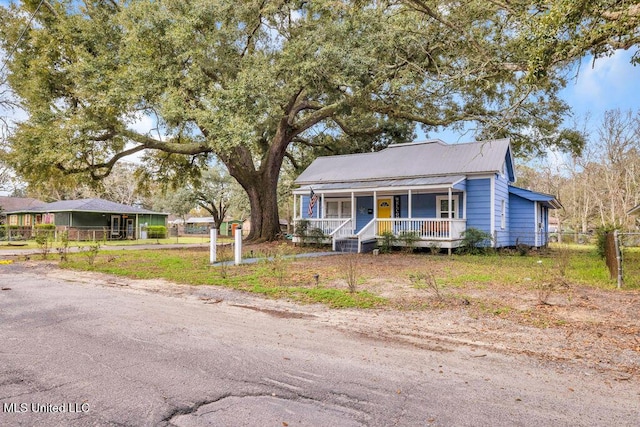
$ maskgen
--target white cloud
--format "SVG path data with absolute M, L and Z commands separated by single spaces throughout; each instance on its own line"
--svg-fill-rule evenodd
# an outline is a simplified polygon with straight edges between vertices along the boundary
M 632 53 L 627 51 L 617 51 L 613 56 L 598 59 L 594 62 L 592 57 L 586 58 L 581 63 L 576 81 L 570 81 L 567 87 L 563 92 L 563 97 L 577 114 L 582 115 L 591 112 L 595 121 L 599 119 L 606 110 L 619 108 L 623 110 L 639 108 L 638 97 L 640 97 L 640 67 L 631 65 L 630 60 Z

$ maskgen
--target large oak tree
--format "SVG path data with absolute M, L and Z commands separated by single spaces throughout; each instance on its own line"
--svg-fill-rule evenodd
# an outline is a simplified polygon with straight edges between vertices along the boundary
M 119 159 L 146 149 L 162 153 L 169 165 L 201 165 L 205 156 L 216 155 L 247 193 L 251 207 L 252 228 L 249 239 L 273 239 L 278 233 L 277 183 L 281 168 L 287 157 L 296 165 L 310 148 L 327 147 L 336 152 L 359 150 L 394 140 L 408 141 L 417 122 L 428 132 L 442 127 L 473 125 L 479 138 L 510 136 L 518 151 L 535 151 L 550 146 L 579 151 L 582 142 L 578 134 L 558 130 L 568 107 L 556 96 L 565 81 L 550 68 L 542 78 L 526 78 L 530 62 L 520 36 L 528 21 L 524 14 L 508 12 L 510 2 L 476 1 L 429 1 L 265 0 L 57 1 L 28 1 L 0 10 L 0 37 L 5 51 L 11 51 L 9 82 L 29 118 L 17 126 L 10 139 L 11 161 L 17 172 L 29 182 L 48 179 L 58 173 L 79 173 L 98 179 L 107 175 Z M 145 117 L 152 117 L 158 128 L 151 132 L 138 132 L 133 124 Z M 172 162 L 177 155 L 189 161 Z

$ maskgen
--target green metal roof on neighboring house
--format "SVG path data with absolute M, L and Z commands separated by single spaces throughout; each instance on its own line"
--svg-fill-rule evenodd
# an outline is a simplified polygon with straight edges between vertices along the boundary
M 167 215 L 169 214 L 156 212 L 137 207 L 114 202 L 102 199 L 94 198 L 92 199 L 83 199 L 58 201 L 25 209 L 19 209 L 8 213 L 42 213 L 65 212 L 94 212 L 116 214 L 146 214 Z

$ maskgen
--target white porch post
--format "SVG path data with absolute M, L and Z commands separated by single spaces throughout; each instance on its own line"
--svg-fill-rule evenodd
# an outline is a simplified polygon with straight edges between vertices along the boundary
M 377 193 L 375 190 L 373 193 L 373 208 L 374 218 L 377 218 Z
M 356 205 L 355 199 L 355 195 L 353 191 L 351 193 L 351 234 L 355 234 L 356 220 L 356 208 L 355 203 Z
M 466 188 L 464 192 L 463 190 L 463 217 L 466 221 L 467 217 L 467 193 Z
M 322 217 L 323 218 L 325 217 L 324 206 L 324 193 L 322 193 L 320 199 L 320 205 L 318 206 L 317 215 L 318 218 Z M 322 210 L 322 215 L 320 215 L 320 210 Z
M 448 207 L 449 212 L 448 214 L 450 223 L 453 218 L 452 199 L 452 189 L 450 186 L 448 189 Z
M 412 217 L 412 191 L 410 188 L 408 191 L 408 218 L 411 219 Z
M 293 211 L 294 221 L 296 218 L 297 212 L 297 198 L 298 196 L 294 194 L 293 197 Z
M 303 209 L 304 211 L 303 197 L 304 196 L 300 195 L 300 200 L 299 217 L 302 218 L 303 218 Z

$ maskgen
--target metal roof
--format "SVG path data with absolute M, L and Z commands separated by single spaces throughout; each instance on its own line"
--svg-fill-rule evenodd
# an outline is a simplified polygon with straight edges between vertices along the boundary
M 410 178 L 390 180 L 363 181 L 355 182 L 344 182 L 313 184 L 306 185 L 299 188 L 295 192 L 301 194 L 308 192 L 312 189 L 315 191 L 321 191 L 342 190 L 377 189 L 393 187 L 424 187 L 435 186 L 439 187 L 446 186 L 451 186 L 464 180 L 466 176 L 458 175 L 451 176 L 442 176 L 415 178 Z
M 489 173 L 502 171 L 507 154 L 512 157 L 509 139 L 496 140 L 458 144 L 447 144 L 439 140 L 414 143 L 392 145 L 379 152 L 336 156 L 319 157 L 295 180 L 296 184 L 303 185 L 326 183 L 339 183 L 365 181 L 373 181 L 438 176 Z
M 40 206 L 46 203 L 37 199 L 33 198 L 12 197 L 0 196 L 0 208 L 5 211 L 13 211 L 21 209 L 29 209 L 36 206 Z
M 9 213 L 20 213 L 24 212 L 39 213 L 66 212 L 72 211 L 75 212 L 94 212 L 120 214 L 151 214 L 166 215 L 168 214 L 155 212 L 145 209 L 118 203 L 102 199 L 93 198 L 95 199 L 83 199 L 58 201 L 25 209 L 17 210 Z
M 536 192 L 529 190 L 509 185 L 509 193 L 514 194 L 527 200 L 541 202 L 548 207 L 556 209 L 563 207 L 558 200 L 552 195 Z

